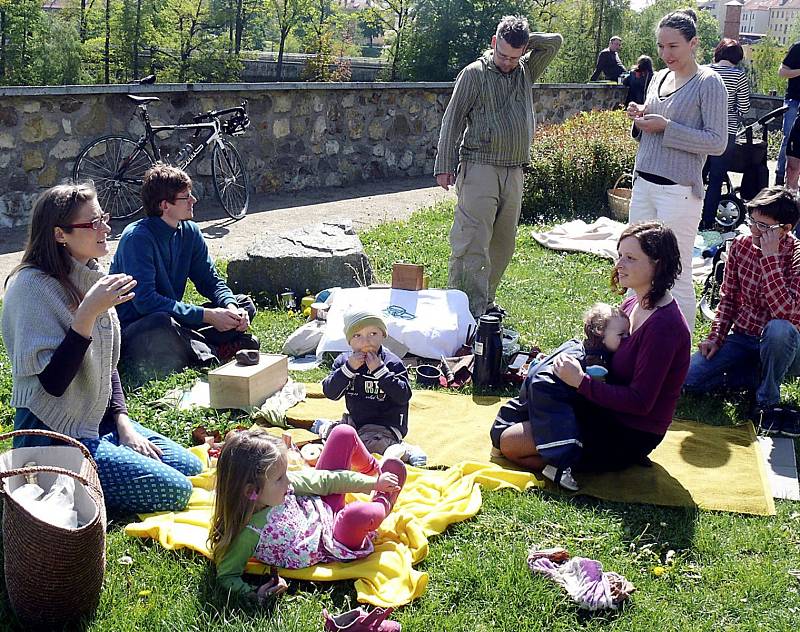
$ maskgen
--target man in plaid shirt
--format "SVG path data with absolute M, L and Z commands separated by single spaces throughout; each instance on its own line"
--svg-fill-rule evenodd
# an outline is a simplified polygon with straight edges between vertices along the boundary
M 800 241 L 791 232 L 800 217 L 800 204 L 788 189 L 779 186 L 763 189 L 748 205 L 751 236 L 738 236 L 731 243 L 721 288 L 721 300 L 708 338 L 699 344 L 699 351 L 693 355 L 684 387 L 685 392 L 707 392 L 723 388 L 755 389 L 756 419 L 767 434 L 784 434 L 788 436 L 800 436 L 800 425 L 797 412 L 779 406 L 781 381 L 786 377 L 800 374 Z

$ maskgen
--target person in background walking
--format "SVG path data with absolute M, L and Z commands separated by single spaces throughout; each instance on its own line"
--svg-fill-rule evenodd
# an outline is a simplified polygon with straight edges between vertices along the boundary
M 658 219 L 671 228 L 677 238 L 681 256 L 682 271 L 675 284 L 673 294 L 687 321 L 690 331 L 694 329 L 696 304 L 692 276 L 692 254 L 703 203 L 702 169 L 707 155 L 721 155 L 727 146 L 727 93 L 721 76 L 709 68 L 696 64 L 695 55 L 698 41 L 695 12 L 687 9 L 669 13 L 660 21 L 656 32 L 659 55 L 668 67 L 655 74 L 644 105 L 629 103 L 627 111 L 640 142 L 634 169 L 635 177 L 629 214 L 629 223 Z
M 618 36 L 614 36 L 610 38 L 608 47 L 600 52 L 598 56 L 595 69 L 589 81 L 596 81 L 602 73 L 608 80 L 616 82 L 621 75 L 626 72 L 625 67 L 620 60 L 618 52 L 622 44 L 622 39 Z
M 438 184 L 447 191 L 454 184 L 459 197 L 449 238 L 451 249 L 448 274 L 448 286 L 463 290 L 469 297 L 470 310 L 476 319 L 485 313 L 505 314 L 495 302 L 496 289 L 513 254 L 523 192 L 523 168 L 530 160 L 530 148 L 535 132 L 532 86 L 553 59 L 563 43 L 562 35 L 555 33 L 530 33 L 525 17 L 507 16 L 501 20 L 491 41 L 492 49 L 460 71 L 442 121 L 434 172 Z
M 736 145 L 736 136 L 741 119 L 750 108 L 750 86 L 745 71 L 737 66 L 744 57 L 744 51 L 738 41 L 724 37 L 715 48 L 714 62 L 709 66 L 721 76 L 728 92 L 727 110 L 728 114 L 728 140 L 725 152 L 719 156 L 709 156 L 706 162 L 705 170 L 708 174 L 708 183 L 705 196 L 700 230 L 711 230 L 715 227 L 717 209 L 721 195 L 722 183 L 731 165 Z
M 784 103 L 789 109 L 783 116 L 783 139 L 779 153 L 777 164 L 775 185 L 784 184 L 786 168 L 786 151 L 792 128 L 800 110 L 800 41 L 796 41 L 790 48 L 779 69 L 779 76 L 788 80 Z
M 648 55 L 643 55 L 638 58 L 636 65 L 632 67 L 631 71 L 624 79 L 622 84 L 628 88 L 625 104 L 634 103 L 643 104 L 645 100 L 648 87 L 653 75 L 653 69 L 652 60 Z

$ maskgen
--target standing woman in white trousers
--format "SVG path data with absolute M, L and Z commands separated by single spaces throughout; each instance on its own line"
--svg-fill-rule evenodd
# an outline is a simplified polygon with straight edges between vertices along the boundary
M 692 276 L 692 252 L 698 224 L 701 216 L 704 196 L 702 171 L 707 155 L 722 155 L 727 145 L 727 91 L 721 77 L 711 69 L 697 64 L 695 54 L 698 43 L 696 14 L 690 9 L 671 12 L 660 20 L 656 33 L 659 56 L 667 67 L 657 72 L 650 83 L 645 104 L 628 104 L 627 114 L 633 121 L 633 132 L 640 142 L 635 165 L 634 183 L 628 222 L 658 219 L 671 228 L 677 237 L 681 258 L 682 271 L 672 292 L 692 332 L 694 328 L 696 304 Z

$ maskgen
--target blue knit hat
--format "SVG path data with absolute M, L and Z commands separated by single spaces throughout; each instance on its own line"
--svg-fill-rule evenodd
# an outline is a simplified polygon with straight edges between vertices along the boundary
M 387 333 L 387 327 L 382 317 L 376 312 L 368 310 L 353 310 L 344 314 L 344 330 L 346 339 L 348 343 L 356 332 L 368 326 L 374 326 L 380 329 L 386 337 Z

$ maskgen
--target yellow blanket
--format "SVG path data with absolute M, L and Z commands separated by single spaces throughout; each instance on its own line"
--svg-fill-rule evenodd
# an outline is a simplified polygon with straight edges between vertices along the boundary
M 479 484 L 489 489 L 508 487 L 521 491 L 541 485 L 531 474 L 506 470 L 494 465 L 465 462 L 446 470 L 432 471 L 410 467 L 407 481 L 394 509 L 381 526 L 375 541 L 375 552 L 368 557 L 357 561 L 319 565 L 305 569 L 281 571 L 283 577 L 319 581 L 329 581 L 354 579 L 359 601 L 383 607 L 405 605 L 422 594 L 427 584 L 427 573 L 417 571 L 412 567 L 428 555 L 428 536 L 442 533 L 449 524 L 470 518 L 478 512 L 482 502 Z M 128 525 L 125 530 L 129 536 L 154 538 L 166 549 L 190 548 L 208 557 L 207 538 L 213 511 L 213 493 L 215 470 L 208 469 L 192 479 L 194 489 L 188 508 L 182 512 L 154 514 L 146 517 L 141 522 Z M 254 574 L 268 573 L 270 569 L 259 563 L 251 561 L 246 570 Z M 207 446 L 191 448 L 201 458 L 207 460 Z
M 576 474 L 582 493 L 608 500 L 672 506 L 683 506 L 760 515 L 776 515 L 769 483 L 752 424 L 748 423 L 733 427 L 716 427 L 689 421 L 675 420 L 662 443 L 652 454 L 653 468 L 631 467 L 621 472 L 590 475 Z M 466 460 L 482 463 L 492 462 L 507 468 L 514 468 L 508 461 L 490 457 L 489 429 L 504 399 L 496 397 L 473 397 L 439 391 L 415 390 L 411 401 L 407 441 L 421 446 L 429 455 L 429 465 L 453 465 Z M 288 420 L 299 426 L 309 425 L 314 418 L 340 418 L 344 408 L 344 400 L 331 401 L 324 398 L 319 385 L 307 384 L 307 399 L 288 411 Z

